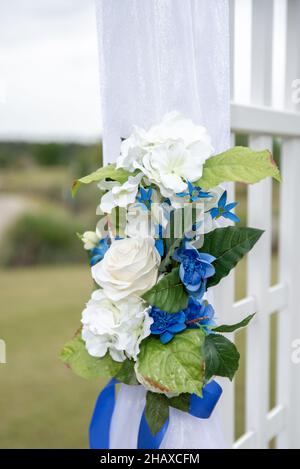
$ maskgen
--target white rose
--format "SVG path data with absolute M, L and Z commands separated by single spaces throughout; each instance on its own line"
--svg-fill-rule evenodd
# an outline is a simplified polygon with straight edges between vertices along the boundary
M 136 360 L 139 352 L 139 346 L 142 340 L 150 334 L 150 327 L 153 321 L 148 314 L 148 309 L 140 298 L 134 297 L 129 297 L 118 302 L 113 302 L 108 298 L 103 290 L 98 290 L 93 293 L 91 298 L 82 314 L 82 337 L 85 342 L 88 353 L 92 356 L 99 357 L 104 357 L 108 350 L 112 358 L 116 361 L 123 361 L 127 357 Z
M 83 233 L 82 237 L 82 241 L 84 244 L 84 249 L 89 250 L 93 249 L 98 243 L 100 239 L 96 232 L 91 231 L 87 231 Z
M 128 238 L 114 241 L 102 260 L 92 267 L 92 276 L 98 285 L 102 287 L 109 298 L 115 302 L 131 295 L 140 296 L 155 285 L 157 278 L 160 259 L 159 253 L 156 249 L 152 238 Z
M 101 212 L 106 213 L 111 213 L 113 208 L 118 206 L 124 208 L 135 201 L 138 190 L 139 184 L 144 174 L 140 173 L 135 176 L 130 176 L 126 182 L 122 185 L 116 182 L 113 186 L 107 193 L 102 196 L 101 201 L 99 207 Z M 99 210 L 98 208 L 98 214 Z

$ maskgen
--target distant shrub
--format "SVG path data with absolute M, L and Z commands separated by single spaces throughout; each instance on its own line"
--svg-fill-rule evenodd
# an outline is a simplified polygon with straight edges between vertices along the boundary
M 7 266 L 19 266 L 41 264 L 78 262 L 86 260 L 86 255 L 82 247 L 80 240 L 76 237 L 76 232 L 82 232 L 85 223 L 80 223 L 76 220 L 67 212 L 45 208 L 47 209 L 34 212 L 23 213 L 7 231 L 1 243 L 0 258 L 0 264 Z

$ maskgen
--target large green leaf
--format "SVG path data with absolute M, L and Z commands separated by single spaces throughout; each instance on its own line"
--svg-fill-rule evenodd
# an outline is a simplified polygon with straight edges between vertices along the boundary
M 162 344 L 159 338 L 151 336 L 144 340 L 141 345 L 141 350 L 139 354 L 136 369 L 138 380 L 147 387 L 158 392 L 169 393 L 194 393 L 202 397 L 202 390 L 204 375 L 204 365 L 202 353 L 202 348 L 204 341 L 204 333 L 199 329 L 190 329 L 176 335 L 168 344 Z
M 129 176 L 133 176 L 133 173 L 130 173 L 125 170 L 121 168 L 117 169 L 115 164 L 109 164 L 109 165 L 102 167 L 88 175 L 81 178 L 75 181 L 72 186 L 72 195 L 74 198 L 81 184 L 89 184 L 93 182 L 98 182 L 105 179 L 109 179 L 123 183 L 127 181 Z
M 225 337 L 218 334 L 211 334 L 206 336 L 203 349 L 205 362 L 205 376 L 207 380 L 211 379 L 214 375 L 218 376 L 227 377 L 232 380 L 238 368 L 240 355 L 234 344 Z
M 234 147 L 234 148 L 212 157 L 207 160 L 204 165 L 202 177 L 195 184 L 204 189 L 209 189 L 218 185 L 223 182 L 230 181 L 237 181 L 247 183 L 255 183 L 265 178 L 270 176 L 279 181 L 281 180 L 280 176 L 280 172 L 271 154 L 268 150 L 260 151 L 254 151 L 246 147 Z
M 221 279 L 229 274 L 230 270 L 234 268 L 239 261 L 249 252 L 264 232 L 261 230 L 245 227 L 233 227 L 219 228 L 205 235 L 204 243 L 200 251 L 208 253 L 216 257 L 216 260 L 213 264 L 216 270 L 216 272 L 214 276 L 208 279 L 207 287 L 213 286 L 219 283 Z
M 86 379 L 92 379 L 102 377 L 115 376 L 122 366 L 123 363 L 115 362 L 108 353 L 102 358 L 91 357 L 88 353 L 85 344 L 80 335 L 78 334 L 71 340 L 67 342 L 60 353 L 60 359 L 71 368 L 74 373 Z
M 143 295 L 143 300 L 144 298 L 150 305 L 154 305 L 161 309 L 170 313 L 174 313 L 178 311 L 187 307 L 188 300 L 188 296 L 182 283 L 179 276 L 179 268 L 174 268 L 170 273 L 166 275 L 153 287 Z
M 236 331 L 236 330 L 247 326 L 255 315 L 256 314 L 252 314 L 248 316 L 243 320 L 238 323 L 230 325 L 221 325 L 213 328 L 214 333 L 215 332 L 224 333 L 230 333 Z
M 169 408 L 168 399 L 164 395 L 148 391 L 146 397 L 146 402 L 145 415 L 150 431 L 154 437 L 161 429 L 165 422 L 169 416 Z

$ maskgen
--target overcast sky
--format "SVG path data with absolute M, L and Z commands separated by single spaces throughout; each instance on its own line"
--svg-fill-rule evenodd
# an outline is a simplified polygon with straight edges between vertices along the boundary
M 101 128 L 99 80 L 95 13 L 94 0 L 0 0 L 0 139 L 71 140 L 92 140 L 99 139 Z

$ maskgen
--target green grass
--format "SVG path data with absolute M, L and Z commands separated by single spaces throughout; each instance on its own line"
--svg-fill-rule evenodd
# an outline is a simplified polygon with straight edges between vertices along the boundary
M 88 425 L 96 397 L 104 382 L 86 381 L 76 376 L 59 361 L 58 354 L 64 342 L 68 340 L 79 325 L 81 311 L 90 294 L 92 286 L 87 266 L 62 267 L 0 271 L 0 300 L 1 304 L 0 337 L 6 341 L 7 351 L 7 364 L 0 364 L 0 448 L 83 448 L 88 446 L 87 433 Z

